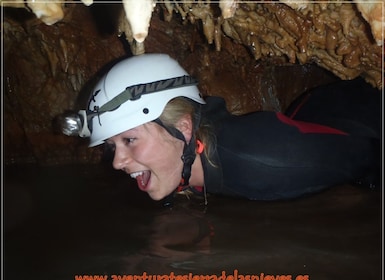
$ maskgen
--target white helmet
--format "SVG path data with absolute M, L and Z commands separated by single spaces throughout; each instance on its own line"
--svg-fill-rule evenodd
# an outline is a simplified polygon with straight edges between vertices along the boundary
M 113 66 L 109 71 L 98 83 L 94 89 L 90 98 L 83 126 L 90 129 L 90 133 L 81 133 L 81 136 L 90 136 L 90 147 L 102 144 L 104 140 L 130 129 L 154 120 L 158 118 L 162 113 L 167 103 L 172 99 L 176 97 L 186 97 L 201 104 L 205 104 L 196 85 L 197 83 L 175 60 L 164 54 L 144 54 L 126 59 Z M 78 113 L 84 115 L 84 111 Z

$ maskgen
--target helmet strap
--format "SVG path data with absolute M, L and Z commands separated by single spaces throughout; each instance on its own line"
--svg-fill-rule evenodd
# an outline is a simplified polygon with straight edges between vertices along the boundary
M 196 157 L 196 144 L 195 137 L 194 135 L 188 144 L 185 142 L 183 153 L 182 157 L 181 158 L 184 164 L 183 163 L 182 177 L 180 186 L 185 186 L 189 185 L 189 180 L 191 176 L 191 168 L 194 161 Z
M 181 157 L 183 164 L 182 177 L 180 185 L 185 186 L 189 185 L 189 180 L 191 176 L 191 168 L 194 161 L 196 157 L 196 147 L 197 143 L 196 139 L 195 134 L 200 124 L 201 120 L 201 105 L 194 102 L 195 110 L 196 114 L 195 114 L 193 123 L 194 125 L 191 138 L 188 144 L 182 132 L 175 127 L 171 127 L 164 125 L 162 121 L 158 118 L 153 121 L 164 128 L 168 131 L 170 135 L 184 142 L 184 146 L 183 153 Z
M 189 180 L 191 176 L 191 168 L 194 161 L 196 157 L 196 141 L 194 133 L 189 143 L 187 143 L 186 139 L 181 131 L 174 127 L 169 127 L 163 124 L 163 122 L 158 118 L 154 120 L 153 121 L 164 128 L 169 134 L 178 139 L 184 142 L 184 146 L 183 153 L 181 157 L 181 159 L 183 163 L 182 177 L 180 186 L 186 186 L 189 184 Z

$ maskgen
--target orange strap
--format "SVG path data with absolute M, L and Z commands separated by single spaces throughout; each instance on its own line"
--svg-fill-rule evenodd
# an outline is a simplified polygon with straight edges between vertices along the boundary
M 197 144 L 196 152 L 199 154 L 200 154 L 202 153 L 204 149 L 204 145 L 200 140 L 196 140 Z

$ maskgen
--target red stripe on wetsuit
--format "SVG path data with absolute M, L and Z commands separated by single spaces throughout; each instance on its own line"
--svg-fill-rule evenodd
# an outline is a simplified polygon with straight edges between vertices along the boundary
M 277 112 L 276 115 L 277 117 L 281 122 L 286 124 L 292 126 L 296 127 L 301 133 L 307 133 L 328 134 L 332 134 L 347 135 L 349 134 L 345 132 L 337 129 L 322 125 L 313 123 L 306 122 L 302 121 L 294 120 L 279 112 Z

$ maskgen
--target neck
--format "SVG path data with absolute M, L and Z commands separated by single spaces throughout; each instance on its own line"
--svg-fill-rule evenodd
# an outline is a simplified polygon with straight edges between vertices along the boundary
M 191 176 L 189 182 L 190 182 L 190 186 L 204 186 L 204 174 L 202 165 L 201 158 L 199 154 L 196 154 L 196 157 L 191 168 Z

